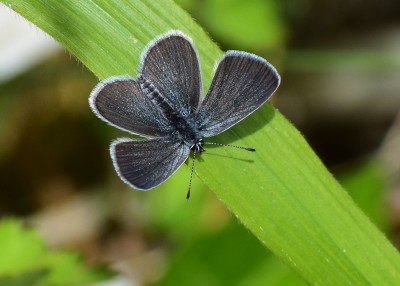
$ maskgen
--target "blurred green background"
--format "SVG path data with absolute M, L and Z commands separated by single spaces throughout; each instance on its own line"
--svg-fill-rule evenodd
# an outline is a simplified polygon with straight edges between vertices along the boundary
M 87 98 L 97 79 L 61 48 L 38 47 L 40 57 L 21 48 L 34 44 L 17 40 L 28 36 L 14 27 L 14 23 L 27 24 L 5 7 L 0 5 L 1 16 L 11 16 L 11 22 L 0 20 L 0 206 L 2 219 L 0 226 L 0 248 L 14 244 L 14 252 L 9 251 L 9 257 L 22 252 L 25 257 L 44 257 L 39 268 L 34 262 L 23 271 L 4 270 L 8 260 L 0 258 L 0 272 L 7 273 L 0 281 L 6 285 L 29 285 L 43 276 L 43 270 L 55 261 L 52 252 L 61 253 L 67 261 L 72 253 L 79 255 L 75 262 L 62 262 L 78 269 L 87 282 L 108 280 L 103 285 L 305 285 L 302 281 L 267 251 L 207 189 L 198 178 L 194 178 L 191 201 L 185 200 L 190 168 L 182 168 L 163 185 L 149 192 L 132 191 L 119 180 L 113 169 L 108 150 L 111 140 L 125 134 L 97 119 L 89 109 Z M 179 0 L 179 4 L 195 18 L 224 50 L 235 49 L 256 53 L 276 66 L 282 77 L 282 85 L 272 99 L 273 104 L 301 131 L 322 160 L 349 192 L 356 202 L 379 228 L 384 231 L 396 246 L 400 246 L 400 162 L 400 120 L 398 115 L 400 103 L 400 2 L 396 0 L 334 1 L 190 0 Z M 19 246 L 29 244 L 45 249 L 42 254 Z M 44 38 L 34 26 L 27 25 L 33 34 L 33 39 Z M 45 282 L 49 285 L 78 285 L 74 282 Z M 21 223 L 34 229 L 24 231 Z M 33 63 L 16 69 L 22 63 Z M 11 61 L 10 50 L 16 53 Z

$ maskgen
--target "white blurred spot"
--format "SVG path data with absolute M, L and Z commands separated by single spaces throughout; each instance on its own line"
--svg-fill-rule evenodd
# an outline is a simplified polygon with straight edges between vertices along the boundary
M 47 58 L 61 49 L 61 47 L 56 41 L 46 34 L 11 10 L 10 8 L 0 3 L 0 83 L 9 80 L 18 75 Z

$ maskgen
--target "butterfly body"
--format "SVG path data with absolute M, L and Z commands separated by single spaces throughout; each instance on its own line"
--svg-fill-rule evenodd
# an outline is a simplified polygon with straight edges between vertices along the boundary
M 112 160 L 117 173 L 124 182 L 137 189 L 148 190 L 160 184 L 170 177 L 187 159 L 191 150 L 197 153 L 204 152 L 204 139 L 221 133 L 245 118 L 262 105 L 269 98 L 279 85 L 280 78 L 274 67 L 265 60 L 255 55 L 238 51 L 228 51 L 219 61 L 207 96 L 203 99 L 201 88 L 201 76 L 197 52 L 191 39 L 179 31 L 170 31 L 150 42 L 142 54 L 138 76 L 134 78 L 127 76 L 111 77 L 100 82 L 91 93 L 89 100 L 92 110 L 99 118 L 120 129 L 147 138 L 142 140 L 123 138 L 117 139 L 111 144 L 110 151 Z
M 165 117 L 170 121 L 175 123 L 172 130 L 170 130 L 164 137 L 171 137 L 172 140 L 180 141 L 183 144 L 191 148 L 199 145 L 199 140 L 202 140 L 202 138 L 197 138 L 196 134 L 198 134 L 194 117 L 195 111 L 191 111 L 190 113 L 186 112 L 183 114 L 179 111 L 173 109 L 172 105 L 157 89 L 151 82 L 140 75 L 138 78 L 143 95 L 150 99 L 155 105 L 159 107 Z M 194 148 L 197 150 L 202 150 L 199 148 Z

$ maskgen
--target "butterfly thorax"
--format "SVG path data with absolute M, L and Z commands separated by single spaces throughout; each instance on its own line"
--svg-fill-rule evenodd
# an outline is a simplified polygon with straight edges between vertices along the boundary
M 196 123 L 194 119 L 192 114 L 188 112 L 185 108 L 173 108 L 172 105 L 166 97 L 147 79 L 142 76 L 139 76 L 138 79 L 141 89 L 144 95 L 148 98 L 157 106 L 158 106 L 166 118 L 171 122 L 173 122 L 173 131 L 166 135 L 176 140 L 180 140 L 194 151 L 199 152 L 204 151 L 202 138 L 197 138 L 196 135 L 196 128 Z

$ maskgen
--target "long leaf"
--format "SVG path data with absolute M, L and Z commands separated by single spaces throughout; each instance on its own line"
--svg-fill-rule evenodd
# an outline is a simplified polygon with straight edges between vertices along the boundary
M 267 104 L 253 115 L 213 141 L 233 143 L 256 148 L 257 152 L 253 154 L 224 149 L 211 149 L 202 156 L 204 160 L 196 166 L 198 175 L 238 218 L 263 243 L 309 283 L 316 285 L 400 285 L 400 256 L 387 240 L 355 205 L 347 194 L 326 169 L 297 130 L 271 105 Z M 78 1 L 74 0 L 0 0 L 12 9 L 51 35 L 101 79 L 110 76 L 124 74 L 134 75 L 140 54 L 144 46 L 157 35 L 170 29 L 180 29 L 192 37 L 200 53 L 204 83 L 207 88 L 212 74 L 212 65 L 222 53 L 202 29 L 181 9 L 174 2 L 167 0 L 137 0 L 133 1 L 107 0 Z

